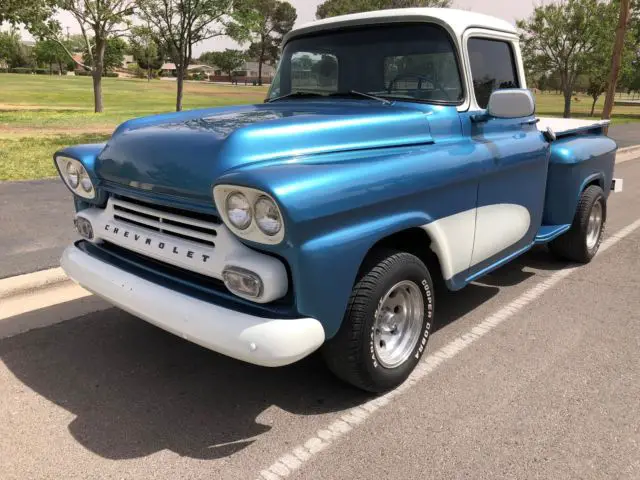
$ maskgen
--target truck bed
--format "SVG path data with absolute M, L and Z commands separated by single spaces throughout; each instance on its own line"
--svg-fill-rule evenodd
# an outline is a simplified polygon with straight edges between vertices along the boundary
M 561 137 L 589 130 L 600 129 L 610 123 L 610 120 L 594 120 L 572 119 L 545 117 L 538 117 L 539 121 L 537 126 L 540 131 L 545 131 L 550 127 L 557 137 Z

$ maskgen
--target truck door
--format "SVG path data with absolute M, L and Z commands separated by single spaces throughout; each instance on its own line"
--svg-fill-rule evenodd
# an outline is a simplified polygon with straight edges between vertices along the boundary
M 473 84 L 472 105 L 468 116 L 463 116 L 463 122 L 467 128 L 472 143 L 482 154 L 482 175 L 479 182 L 475 238 L 470 269 L 470 277 L 478 276 L 488 269 L 518 254 L 530 247 L 541 225 L 547 175 L 549 146 L 537 128 L 534 116 L 515 119 L 491 118 L 477 116 L 485 112 L 492 91 L 502 88 L 523 88 L 525 84 L 522 66 L 517 60 L 517 47 L 515 37 L 496 38 L 496 34 L 491 32 L 491 37 L 480 34 L 467 36 L 466 45 Z

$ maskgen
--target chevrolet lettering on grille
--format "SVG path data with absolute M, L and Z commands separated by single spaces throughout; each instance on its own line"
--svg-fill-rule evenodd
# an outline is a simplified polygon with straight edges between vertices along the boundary
M 140 246 L 148 247 L 149 250 L 160 250 L 164 252 L 169 252 L 179 256 L 183 256 L 190 259 L 199 260 L 203 263 L 206 263 L 211 258 L 210 255 L 205 254 L 189 249 L 169 244 L 166 242 L 155 240 L 143 234 L 106 223 L 104 230 L 114 236 L 120 236 L 134 241 Z

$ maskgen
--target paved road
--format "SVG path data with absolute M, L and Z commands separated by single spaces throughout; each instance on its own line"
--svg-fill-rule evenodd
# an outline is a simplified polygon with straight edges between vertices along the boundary
M 618 144 L 619 148 L 623 148 L 640 144 L 640 125 L 637 123 L 629 123 L 610 127 L 609 132 L 609 136 L 613 138 Z
M 371 414 L 370 397 L 334 380 L 315 356 L 288 368 L 266 369 L 243 364 L 199 348 L 114 309 L 0 341 L 0 476 L 4 479 L 179 479 L 273 479 L 300 460 L 286 454 L 302 444 L 308 447 L 297 454 L 307 459 L 287 479 L 387 479 L 610 478 L 636 480 L 640 477 L 640 237 L 639 228 L 586 265 L 561 278 L 565 265 L 554 261 L 543 248 L 535 250 L 462 291 L 439 299 L 438 328 L 428 346 L 431 355 L 498 311 L 504 321 Z M 611 197 L 608 227 L 609 237 L 640 218 L 640 161 L 631 161 L 617 166 L 627 191 Z M 333 423 L 358 406 L 361 423 Z M 347 432 L 331 441 L 331 425 Z M 523 307 L 506 312 L 505 306 L 514 301 Z M 540 297 L 525 305 L 533 294 Z M 325 447 L 313 456 L 309 451 Z
M 52 267 L 58 265 L 60 255 L 64 247 L 76 236 L 72 224 L 73 208 L 71 202 L 71 196 L 58 179 L 27 182 L 0 182 L 0 252 L 0 278 L 26 273 Z M 622 147 L 640 144 L 640 123 L 611 127 L 610 134 Z
M 59 260 L 62 249 L 76 237 L 73 225 L 73 204 L 72 195 L 60 180 L 45 180 L 18 182 L 0 182 L 0 278 L 44 269 L 59 265 Z

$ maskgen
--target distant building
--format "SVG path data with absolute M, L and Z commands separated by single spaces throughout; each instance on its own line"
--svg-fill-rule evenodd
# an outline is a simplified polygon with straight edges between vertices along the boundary
M 211 74 L 215 71 L 214 67 L 202 64 L 190 64 L 187 68 L 188 73 L 194 73 L 203 72 L 207 74 Z M 164 76 L 177 76 L 177 71 L 176 67 L 174 63 L 166 63 L 161 66 L 161 74 Z
M 123 61 L 121 67 L 126 69 L 129 65 L 134 64 L 136 63 L 133 57 L 133 55 L 124 55 Z
M 244 63 L 243 67 L 234 72 L 232 76 L 233 81 L 241 83 L 257 83 L 259 74 L 259 62 L 250 60 Z M 262 83 L 271 83 L 275 74 L 275 67 L 269 64 L 263 63 L 262 68 Z M 229 81 L 228 73 L 223 71 L 217 67 L 215 67 L 215 74 L 209 78 L 212 81 L 221 82 L 225 82 Z
M 244 67 L 248 78 L 253 79 L 257 79 L 259 70 L 259 63 L 256 61 L 246 61 Z M 275 67 L 269 64 L 263 63 L 262 68 L 262 73 L 263 81 L 271 81 L 275 74 Z

